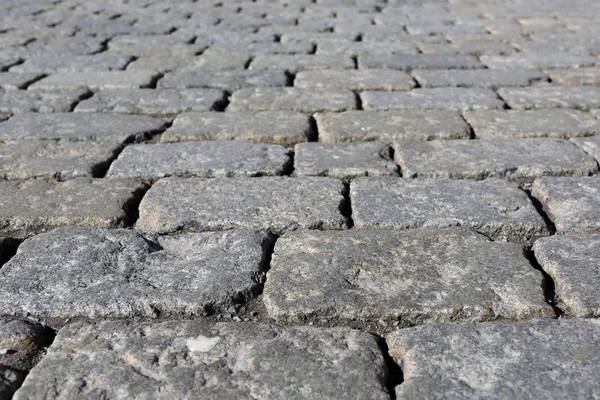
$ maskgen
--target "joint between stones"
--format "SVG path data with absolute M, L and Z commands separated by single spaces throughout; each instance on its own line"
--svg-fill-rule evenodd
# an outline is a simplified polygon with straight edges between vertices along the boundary
M 348 229 L 354 228 L 354 222 L 352 218 L 352 210 L 350 194 L 350 181 L 346 182 L 343 182 L 344 187 L 342 192 L 343 200 L 340 206 L 340 213 L 345 217 L 347 221 L 347 225 Z
M 527 195 L 534 206 L 537 212 L 540 214 L 544 221 L 551 236 L 556 233 L 556 228 L 554 222 L 550 218 L 544 209 L 542 204 L 531 192 L 531 190 L 522 188 L 522 189 Z
M 387 371 L 386 372 L 386 380 L 385 384 L 389 394 L 391 400 L 396 400 L 396 395 L 395 388 L 400 385 L 404 382 L 404 376 L 403 371 L 401 367 L 390 353 L 388 345 L 384 337 L 378 336 L 378 344 L 381 351 L 383 355 Z
M 546 301 L 553 309 L 556 315 L 556 319 L 560 318 L 565 314 L 563 309 L 560 307 L 561 301 L 556 294 L 555 285 L 554 279 L 542 268 L 534 254 L 533 250 L 530 247 L 525 250 L 525 255 L 528 259 L 533 268 L 540 272 L 543 276 L 542 287 L 543 293 Z

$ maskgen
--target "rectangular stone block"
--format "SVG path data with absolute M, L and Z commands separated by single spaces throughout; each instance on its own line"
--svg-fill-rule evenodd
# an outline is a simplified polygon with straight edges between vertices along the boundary
M 19 90 L 0 90 L 0 112 L 13 113 L 26 113 L 30 112 L 47 113 L 55 113 L 70 112 L 75 104 L 83 98 L 87 93 L 87 89 L 80 88 L 71 90 L 39 90 L 35 91 Z
M 460 69 L 483 68 L 483 66 L 475 57 L 468 55 L 424 54 L 390 54 L 386 55 L 376 54 L 367 54 L 361 55 L 358 59 L 358 65 L 360 69 L 373 68 L 388 68 L 409 71 L 416 69 Z
M 377 110 L 381 111 L 390 110 L 427 110 L 436 109 L 456 111 L 477 110 L 500 109 L 504 108 L 504 103 L 491 89 L 483 88 L 435 88 L 415 89 L 409 92 L 387 92 L 367 91 L 360 93 L 363 109 L 368 110 Z
M 330 55 L 341 54 L 353 57 L 358 57 L 366 53 L 383 54 L 392 54 L 396 53 L 409 54 L 416 54 L 417 50 L 416 46 L 410 42 L 378 41 L 374 42 L 360 42 L 332 41 L 317 44 L 316 55 Z
M 257 87 L 286 86 L 288 82 L 288 78 L 284 71 L 276 71 L 268 70 L 264 71 L 242 70 L 236 70 L 232 71 L 201 72 L 187 71 L 179 72 L 177 71 L 166 74 L 157 84 L 159 89 L 206 88 L 213 88 L 225 90 L 231 92 L 242 88 Z
M 480 58 L 481 62 L 490 68 L 508 69 L 517 68 L 534 69 L 557 68 L 576 68 L 594 65 L 598 64 L 599 60 L 592 56 L 580 53 L 570 52 L 524 52 L 522 53 L 515 53 L 507 56 L 489 55 L 485 55 Z
M 23 73 L 23 74 L 8 72 L 0 72 L 0 90 L 17 90 L 26 88 L 30 83 L 38 79 L 43 75 L 34 73 Z
M 128 71 L 107 71 L 103 72 L 79 72 L 59 73 L 53 74 L 31 85 L 28 89 L 32 90 L 37 89 L 71 89 L 85 87 L 91 90 L 112 89 L 134 89 L 144 87 L 148 87 L 159 74 L 151 71 L 142 71 L 138 72 Z
M 538 317 L 554 317 L 553 309 L 545 302 L 541 285 L 543 276 L 530 265 L 520 245 L 493 242 L 474 232 L 454 228 L 450 229 L 422 229 L 402 232 L 355 229 L 344 232 L 323 232 L 303 231 L 288 233 L 277 241 L 267 277 L 263 299 L 269 316 L 279 321 L 304 321 L 314 319 L 318 321 L 358 321 L 366 323 L 382 320 L 389 323 L 396 320 L 402 327 L 437 321 L 486 321 L 498 318 L 516 320 Z
M 505 100 L 511 109 L 520 110 L 540 109 L 569 108 L 578 109 L 586 111 L 595 108 L 600 108 L 600 87 L 590 86 L 579 87 L 557 86 L 536 86 L 528 88 L 500 88 L 497 93 L 500 97 Z
M 343 184 L 338 179 L 318 177 L 290 178 L 282 177 L 265 177 L 252 179 L 236 178 L 227 179 L 173 178 L 165 178 L 154 184 L 143 199 L 139 207 L 140 215 L 136 225 L 137 229 L 150 232 L 205 231 L 213 231 L 235 229 L 250 229 L 267 230 L 277 234 L 296 229 L 346 229 L 346 218 L 340 213 L 344 205 Z
M 263 111 L 265 112 L 205 113 L 184 113 L 177 116 L 172 125 L 161 137 L 161 142 L 198 141 L 209 140 L 248 140 L 260 142 L 266 142 L 287 145 L 293 145 L 297 143 L 306 141 L 313 136 L 309 117 L 303 114 L 289 111 Z
M 589 136 L 591 137 L 579 138 L 574 138 L 570 141 L 576 145 L 588 154 L 598 161 L 600 161 L 600 136 Z
M 306 55 L 258 55 L 252 60 L 248 68 L 251 70 L 262 70 L 266 69 L 283 70 L 293 73 L 305 70 L 321 70 L 334 69 L 339 70 L 355 68 L 354 61 L 349 56 L 339 55 L 317 55 L 310 54 Z
M 24 73 L 47 73 L 70 72 L 92 72 L 118 70 L 122 70 L 134 59 L 129 55 L 112 55 L 105 53 L 94 55 L 78 55 L 66 57 L 62 55 L 47 55 L 30 57 L 23 63 L 15 66 L 10 69 L 11 72 Z
M 247 43 L 221 42 L 212 45 L 208 51 L 217 54 L 225 55 L 230 54 L 238 54 L 242 53 L 247 54 L 251 57 L 270 54 L 308 54 L 313 52 L 314 46 L 310 43 L 288 43 L 284 44 L 277 42 L 261 42 Z
M 144 144 L 127 146 L 111 165 L 107 177 L 124 177 L 148 179 L 155 179 L 169 176 L 214 178 L 263 176 L 272 175 L 282 175 L 292 167 L 292 151 L 282 146 L 261 144 L 244 141 L 205 141 L 207 142 Z
M 417 228 L 443 228 L 457 226 L 473 229 L 493 239 L 526 242 L 549 233 L 543 218 L 538 213 L 525 192 L 519 189 L 516 184 L 497 179 L 491 179 L 482 181 L 425 179 L 419 180 L 389 177 L 366 177 L 356 179 L 351 183 L 350 190 L 352 209 L 352 217 L 356 228 L 410 229 Z
M 483 69 L 479 70 L 415 70 L 411 73 L 419 83 L 420 87 L 426 88 L 449 87 L 484 87 L 493 88 L 505 86 L 528 86 L 540 81 L 546 81 L 547 77 L 543 74 L 536 71 L 522 70 L 504 70 Z
M 108 50 L 107 54 L 120 54 L 134 56 L 147 56 L 159 54 L 167 57 L 172 55 L 193 57 L 194 55 L 199 53 L 207 47 L 201 44 L 198 45 L 186 43 L 169 35 L 147 35 L 143 36 L 131 35 L 124 35 L 112 38 L 108 43 Z
M 416 43 L 420 51 L 425 54 L 467 54 L 475 56 L 488 55 L 508 55 L 514 52 L 514 47 L 510 44 L 499 41 L 495 42 L 477 41 L 462 41 L 464 42 L 450 43 Z
M 370 69 L 368 70 L 348 70 L 342 71 L 334 70 L 312 71 L 304 71 L 297 74 L 294 81 L 294 86 L 302 89 L 313 88 L 342 88 L 357 91 L 368 90 L 391 91 L 397 90 L 401 91 L 411 90 L 416 85 L 412 77 L 404 72 L 400 71 L 385 69 Z
M 600 67 L 582 67 L 584 68 L 570 69 L 551 69 L 545 71 L 553 81 L 561 85 L 571 86 L 590 85 L 600 85 Z
M 354 42 L 358 35 L 355 33 L 331 32 L 290 32 L 281 36 L 280 42 L 284 44 L 293 43 L 311 43 L 317 45 L 326 42 Z

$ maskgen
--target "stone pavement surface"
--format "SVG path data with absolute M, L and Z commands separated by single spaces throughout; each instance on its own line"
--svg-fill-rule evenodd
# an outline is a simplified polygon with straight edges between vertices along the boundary
M 167 2 L 155 0 L 3 0 L 0 5 L 0 399 L 479 399 L 600 398 L 600 177 L 600 3 L 593 0 L 176 0 Z

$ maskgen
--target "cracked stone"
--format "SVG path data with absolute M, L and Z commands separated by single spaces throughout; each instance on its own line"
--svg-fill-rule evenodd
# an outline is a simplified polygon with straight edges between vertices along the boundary
M 592 56 L 580 53 L 562 52 L 557 51 L 555 52 L 532 52 L 514 53 L 508 56 L 488 55 L 484 55 L 480 57 L 481 62 L 490 68 L 507 69 L 517 68 L 534 69 L 557 68 L 576 68 L 594 65 L 598 63 L 598 59 Z
M 75 104 L 88 93 L 86 89 L 76 89 L 72 90 L 38 90 L 34 91 L 20 90 L 0 90 L 0 112 L 13 113 L 40 112 L 38 113 L 53 113 L 70 112 Z
M 370 69 L 368 70 L 349 70 L 341 72 L 333 70 L 313 71 L 304 71 L 297 74 L 294 81 L 294 86 L 300 88 L 341 88 L 359 91 L 364 90 L 397 91 L 405 91 L 410 90 L 416 85 L 411 76 L 406 73 L 401 71 L 381 69 Z
M 388 68 L 409 71 L 415 69 L 462 69 L 483 68 L 483 65 L 474 57 L 470 55 L 424 54 L 370 54 L 366 53 L 358 58 L 358 64 L 360 69 L 375 68 Z
M 498 90 L 498 95 L 504 99 L 511 109 L 520 110 L 524 110 L 548 108 L 572 108 L 586 111 L 592 108 L 600 108 L 600 87 L 590 86 L 584 86 L 580 87 L 576 86 L 537 86 L 525 88 L 502 88 Z
M 120 70 L 124 70 L 128 63 L 134 59 L 130 56 L 102 54 L 97 55 L 78 55 L 65 57 L 64 55 L 49 55 L 29 57 L 23 64 L 16 65 L 10 69 L 11 72 L 26 73 L 47 73 L 70 72 L 90 72 Z
M 149 86 L 158 75 L 157 73 L 146 71 L 135 72 L 129 71 L 105 71 L 103 72 L 79 72 L 59 73 L 53 74 L 35 83 L 29 87 L 30 90 L 39 89 L 71 89 L 85 87 L 91 90 L 110 89 L 134 89 Z
M 192 71 L 172 72 L 165 75 L 162 79 L 158 81 L 158 88 L 162 89 L 185 88 L 213 88 L 225 90 L 231 92 L 244 88 L 254 87 L 287 86 L 288 79 L 284 71 L 262 70 L 264 71 L 244 70 L 234 70 L 232 71 L 198 72 Z
M 337 55 L 317 55 L 310 54 L 306 55 L 258 55 L 252 61 L 249 66 L 250 70 L 272 69 L 279 70 L 285 70 L 294 73 L 305 70 L 325 70 L 334 69 L 341 73 L 339 70 L 348 69 L 354 69 L 354 61 L 349 56 Z
M 498 98 L 496 94 L 490 89 L 486 88 L 451 88 L 435 88 L 415 89 L 409 92 L 388 92 L 366 91 L 361 93 L 362 105 L 365 110 L 376 110 L 380 111 L 393 110 L 423 110 L 438 109 L 455 111 L 501 109 L 504 107 L 504 102 Z
M 35 73 L 26 73 L 22 74 L 9 72 L 0 72 L 0 90 L 17 90 L 25 88 L 27 85 L 42 76 L 42 75 Z
M 485 87 L 492 88 L 506 86 L 528 86 L 534 83 L 547 80 L 545 75 L 537 71 L 519 70 L 504 70 L 482 69 L 480 70 L 415 70 L 411 72 L 422 88 L 450 87 Z
M 574 138 L 570 141 L 579 147 L 588 154 L 596 159 L 596 161 L 600 161 L 600 136 L 589 136 L 591 137 L 578 138 Z
M 561 85 L 575 86 L 584 85 L 600 85 L 600 68 L 596 67 L 590 67 L 588 68 L 566 69 L 554 69 L 545 71 L 553 81 Z

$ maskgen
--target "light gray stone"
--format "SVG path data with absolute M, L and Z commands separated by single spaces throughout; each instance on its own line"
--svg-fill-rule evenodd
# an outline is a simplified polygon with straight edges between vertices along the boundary
M 377 110 L 381 111 L 390 110 L 424 110 L 437 109 L 457 111 L 497 109 L 502 109 L 504 104 L 491 89 L 483 88 L 435 88 L 415 89 L 409 92 L 387 92 L 367 91 L 360 93 L 364 110 Z
M 309 117 L 303 114 L 289 111 L 263 111 L 265 112 L 205 113 L 184 113 L 177 116 L 172 125 L 161 137 L 161 142 L 198 141 L 209 140 L 250 140 L 260 142 L 266 142 L 287 145 L 293 145 L 300 142 L 304 142 L 313 136 Z
M 257 88 L 248 88 L 235 91 L 231 97 L 231 101 L 226 111 L 269 111 L 282 110 L 309 113 L 328 111 L 341 111 L 352 110 L 356 108 L 356 102 L 354 93 L 345 89 L 329 89 L 313 88 L 309 89 L 270 87 L 261 87 Z
M 224 101 L 225 97 L 224 92 L 214 89 L 113 89 L 99 91 L 92 97 L 79 103 L 74 112 L 101 113 L 144 114 L 153 115 L 171 115 L 186 112 L 193 112 L 210 111 L 218 109 Z
M 520 190 L 516 184 L 497 179 L 491 179 L 482 181 L 425 179 L 419 180 L 389 177 L 356 178 L 351 184 L 350 189 L 353 222 L 357 228 L 409 229 L 416 228 L 443 228 L 457 226 L 473 229 L 494 239 L 524 242 L 549 234 L 546 225 L 524 191 Z
M 222 56 L 232 54 L 238 54 L 243 53 L 253 57 L 260 55 L 273 54 L 305 54 L 312 53 L 314 46 L 309 43 L 288 43 L 284 44 L 277 42 L 262 42 L 246 43 L 224 42 L 219 42 L 211 46 L 207 52 L 221 54 Z
M 469 41 L 462 41 L 464 42 L 452 43 L 418 43 L 417 45 L 423 54 L 468 54 L 476 56 L 487 55 L 507 55 L 514 52 L 514 48 L 508 43 L 501 42 Z
M 383 357 L 374 336 L 351 329 L 322 329 L 307 327 L 280 327 L 273 325 L 246 323 L 220 323 L 209 325 L 200 321 L 170 321 L 159 323 L 135 323 L 124 321 L 109 321 L 96 324 L 74 323 L 60 331 L 47 356 L 30 374 L 26 383 L 14 399 L 43 398 L 49 399 L 102 396 L 108 398 L 144 398 L 263 399 L 364 398 L 383 400 L 389 398 L 385 384 L 387 371 Z
M 71 90 L 39 90 L 35 91 L 17 90 L 0 90 L 0 112 L 13 113 L 24 113 L 28 112 L 49 113 L 55 113 L 70 112 L 75 104 L 83 98 L 87 93 L 87 89 L 75 89 Z
M 495 243 L 474 232 L 454 228 L 450 229 L 422 229 L 403 232 L 355 229 L 344 232 L 324 232 L 300 231 L 287 234 L 277 240 L 265 286 L 263 299 L 270 317 L 282 321 L 303 321 L 307 319 L 352 321 L 396 321 L 405 326 L 437 321 L 487 321 L 499 318 L 517 320 L 543 316 L 554 317 L 553 309 L 545 302 L 541 285 L 543 276 L 530 265 L 520 244 Z
M 596 176 L 591 177 L 543 177 L 536 180 L 532 187 L 532 194 L 540 201 L 548 215 L 553 222 L 558 233 L 571 234 L 581 234 L 600 233 L 600 179 Z
M 317 45 L 317 46 L 325 42 L 354 42 L 358 35 L 355 33 L 331 32 L 290 32 L 281 36 L 280 42 L 284 44 L 293 43 L 311 43 Z
M 168 35 L 148 35 L 142 36 L 128 35 L 114 37 L 109 41 L 107 54 L 121 54 L 131 56 L 145 56 L 160 55 L 164 57 L 175 56 L 193 56 L 207 47 L 203 45 L 197 45 L 186 43 L 179 39 Z
M 391 54 L 387 55 L 377 54 L 367 54 L 361 55 L 358 59 L 358 64 L 360 69 L 371 68 L 388 68 L 409 71 L 415 69 L 460 69 L 483 68 L 483 66 L 475 57 L 468 55 L 424 54 Z
M 504 70 L 482 69 L 480 70 L 413 70 L 412 74 L 419 83 L 420 87 L 428 88 L 445 87 L 487 87 L 492 88 L 506 86 L 528 86 L 539 81 L 547 80 L 546 76 L 540 72 L 527 70 Z
M 201 55 L 200 57 L 188 58 L 187 63 L 178 68 L 179 71 L 217 71 L 240 70 L 244 70 L 251 60 L 251 56 L 246 53 L 231 53 L 226 55 L 219 53 L 210 52 L 208 50 Z
M 529 110 L 525 111 L 511 110 L 495 110 L 469 111 L 462 113 L 465 119 L 473 129 L 477 138 L 529 138 L 540 137 L 565 138 L 594 135 L 600 134 L 600 121 L 582 111 L 566 109 L 553 109 L 549 110 Z
M 596 161 L 600 161 L 600 136 L 589 136 L 591 137 L 579 138 L 574 138 L 570 141 L 579 147 L 588 154 L 596 159 Z
M 254 229 L 267 230 L 278 234 L 293 229 L 346 229 L 346 219 L 340 212 L 344 204 L 342 193 L 344 189 L 341 181 L 332 178 L 314 177 L 293 178 L 281 177 L 264 177 L 255 179 L 233 178 L 229 179 L 165 178 L 155 183 L 143 199 L 139 207 L 140 216 L 136 225 L 137 229 L 150 232 L 207 231 L 238 229 Z
M 490 68 L 509 69 L 517 68 L 534 69 L 557 68 L 576 68 L 598 64 L 599 60 L 593 56 L 572 52 L 525 52 L 523 53 L 515 53 L 507 56 L 489 55 L 484 55 L 480 57 L 481 62 Z
M 600 87 L 590 86 L 579 87 L 575 86 L 570 87 L 566 86 L 537 86 L 526 88 L 502 88 L 498 90 L 498 94 L 504 99 L 511 109 L 521 110 L 551 108 L 571 108 L 583 110 L 587 110 L 600 107 Z
M 555 286 L 555 292 L 559 305 L 566 315 L 581 318 L 598 318 L 600 314 L 600 301 L 597 295 L 597 288 L 600 283 L 600 278 L 597 273 L 600 262 L 600 235 L 572 236 L 556 235 L 551 237 L 539 239 L 534 244 L 533 249 L 536 259 L 545 272 L 551 277 Z
M 597 398 L 597 382 L 600 377 L 598 342 L 600 338 L 600 322 L 596 320 L 540 320 L 516 323 L 458 324 L 433 324 L 397 331 L 386 336 L 391 356 L 402 366 L 404 382 L 396 388 L 396 398 L 459 399 L 504 398 L 534 399 L 547 398 Z
M 127 65 L 126 71 L 137 72 L 143 72 L 154 71 L 160 73 L 164 73 L 180 69 L 188 65 L 193 58 L 182 56 L 174 56 L 166 58 L 159 55 L 154 55 L 152 56 L 144 56 L 136 59 Z
M 101 114 L 56 113 L 49 114 L 25 113 L 13 115 L 10 120 L 0 124 L 0 140 L 46 139 L 91 140 L 106 141 L 111 140 L 119 143 L 135 140 L 140 141 L 164 128 L 166 122 L 147 116 L 133 116 Z
M 78 177 L 89 177 L 101 175 L 105 169 L 121 148 L 121 144 L 114 142 L 77 142 L 61 140 L 20 140 L 0 143 L 0 178 L 7 179 L 56 178 L 62 180 Z
M 43 75 L 35 73 L 26 73 L 22 74 L 9 72 L 0 72 L 0 89 L 5 90 L 16 90 L 25 88 L 29 84 L 37 79 Z
M 237 71 L 231 71 L 201 72 L 187 71 L 179 72 L 177 71 L 166 74 L 158 83 L 158 88 L 164 89 L 175 88 L 216 88 L 232 92 L 239 89 L 249 87 L 256 87 L 287 86 L 288 79 L 284 71 L 273 71 L 269 70 L 263 71 L 243 70 Z
M 11 115 L 12 114 L 6 113 L 4 113 L 0 112 L 0 122 L 1 122 L 8 119 Z
M 85 87 L 91 90 L 108 89 L 133 89 L 149 86 L 158 75 L 158 73 L 149 71 L 138 72 L 126 71 L 106 71 L 102 72 L 79 72 L 59 73 L 53 74 L 31 85 L 28 89 L 32 90 L 37 89 L 72 89 L 81 87 Z
M 366 90 L 392 91 L 397 90 L 403 91 L 412 89 L 416 85 L 413 79 L 406 72 L 386 69 L 370 69 L 368 70 L 350 70 L 342 71 L 334 70 L 312 71 L 304 71 L 297 74 L 294 81 L 294 86 L 300 88 L 343 88 L 357 91 Z
M 10 69 L 11 72 L 26 73 L 46 73 L 69 72 L 86 72 L 118 70 L 123 70 L 133 59 L 131 56 L 111 55 L 104 53 L 94 55 L 78 55 L 74 56 L 54 55 L 35 56 L 28 58 L 24 63 L 15 66 Z
M 349 56 L 339 55 L 310 55 L 257 55 L 252 61 L 249 66 L 250 70 L 272 69 L 279 70 L 285 70 L 294 73 L 305 70 L 322 70 L 335 69 L 339 70 L 348 69 L 354 69 L 354 62 Z
M 102 44 L 102 39 L 98 38 L 75 36 L 77 37 L 72 37 L 50 38 L 40 40 L 36 40 L 29 43 L 22 49 L 22 53 L 27 58 L 34 56 L 51 56 L 58 54 L 68 57 L 74 55 L 89 55 L 100 52 L 105 48 Z
M 151 179 L 173 176 L 180 176 L 185 177 L 192 176 L 208 178 L 219 177 L 248 177 L 270 175 L 282 175 L 292 166 L 291 151 L 283 146 L 261 144 L 244 141 L 206 141 L 206 142 L 146 144 L 127 146 L 111 166 L 107 173 L 107 177 L 125 177 Z
M 395 42 L 391 41 L 363 42 L 332 41 L 317 44 L 316 55 L 328 55 L 343 54 L 348 56 L 357 57 L 365 53 L 382 54 L 392 54 L 396 53 L 411 54 L 417 54 L 417 47 L 412 42 Z
M 403 177 L 421 178 L 468 179 L 502 178 L 521 183 L 529 183 L 541 176 L 579 175 L 586 176 L 598 171 L 598 167 L 594 159 L 568 141 L 548 138 L 522 139 L 499 139 L 443 141 L 428 141 L 402 140 L 395 143 L 395 160 L 401 168 Z
M 4 51 L 0 53 L 0 71 L 4 71 L 18 63 L 22 61 L 22 59 L 20 56 L 12 54 L 8 54 Z
M 545 71 L 551 79 L 561 85 L 575 86 L 584 85 L 600 85 L 600 67 L 591 67 L 587 68 L 567 69 L 553 69 Z
M 161 237 L 144 236 L 131 230 L 71 227 L 65 227 L 28 239 L 20 245 L 18 252 L 0 271 L 1 294 L 0 304 L 4 313 L 12 315 L 29 314 L 44 318 L 70 318 L 80 316 L 92 318 L 156 317 L 160 315 L 205 315 L 217 309 L 224 310 L 236 303 L 243 303 L 256 296 L 260 291 L 264 277 L 265 262 L 272 239 L 266 234 L 252 231 L 237 231 L 218 233 L 187 234 Z

